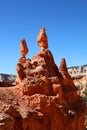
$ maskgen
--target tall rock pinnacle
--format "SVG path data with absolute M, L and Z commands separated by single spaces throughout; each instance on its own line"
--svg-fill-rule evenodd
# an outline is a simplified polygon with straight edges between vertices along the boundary
M 15 80 L 16 84 L 14 87 L 0 87 L 0 130 L 84 130 L 84 124 L 85 120 L 86 108 L 85 104 L 77 92 L 77 90 L 72 79 L 69 75 L 68 73 L 66 64 L 65 59 L 62 59 L 61 64 L 59 70 L 55 62 L 53 56 L 51 52 L 48 48 L 48 40 L 44 28 L 42 28 L 39 33 L 37 41 L 41 49 L 32 59 L 26 58 L 26 54 L 28 53 L 28 50 L 25 39 L 22 39 L 21 42 L 20 46 L 20 50 L 22 57 L 20 57 L 18 62 L 16 66 L 17 75 L 16 82 Z
M 37 38 L 38 45 L 40 46 L 41 50 L 49 48 L 48 47 L 48 40 L 45 30 L 44 26 L 43 28 L 41 28 Z
M 63 79 L 62 80 L 63 86 L 68 88 L 69 86 L 69 88 L 72 87 L 74 88 L 72 89 L 77 89 L 74 87 L 74 83 L 70 75 L 69 74 L 67 67 L 66 61 L 65 58 L 61 58 L 63 59 L 61 60 L 59 70 L 62 75 Z M 66 88 L 66 90 L 67 90 L 67 89 Z
M 26 42 L 26 40 L 24 39 L 22 39 L 20 45 L 20 52 L 23 58 L 24 57 L 26 56 L 28 52 L 28 48 Z
M 68 74 L 67 66 L 65 58 L 62 58 L 61 62 L 60 63 L 60 72 L 67 77 L 67 76 L 70 77 L 69 72 Z

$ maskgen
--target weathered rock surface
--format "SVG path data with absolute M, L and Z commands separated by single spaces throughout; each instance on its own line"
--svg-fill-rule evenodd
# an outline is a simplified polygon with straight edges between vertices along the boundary
M 53 56 L 46 46 L 43 50 L 42 48 L 32 59 L 32 60 L 28 59 L 24 56 L 20 58 L 16 67 L 17 72 L 18 74 L 16 80 L 16 86 L 11 88 L 0 88 L 0 130 L 42 130 L 84 130 L 85 112 L 86 109 L 85 104 L 82 100 L 80 96 L 78 95 L 77 90 L 67 70 L 65 59 L 62 59 L 61 64 L 59 70 L 54 61 L 54 60 Z M 43 37 L 43 43 L 45 42 Z
M 83 65 L 83 66 L 72 67 L 68 68 L 68 71 L 72 78 L 75 85 L 78 89 L 78 92 L 79 94 L 83 99 L 86 103 L 86 107 L 87 105 L 87 65 Z M 86 108 L 86 116 L 85 125 L 87 129 L 87 106 Z

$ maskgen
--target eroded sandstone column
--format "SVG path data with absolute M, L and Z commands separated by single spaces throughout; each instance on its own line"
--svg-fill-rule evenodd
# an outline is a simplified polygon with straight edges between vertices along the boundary
M 26 71 L 26 66 L 28 66 L 30 61 L 26 59 L 26 56 L 28 52 L 28 48 L 26 42 L 27 41 L 23 38 L 20 43 L 20 52 L 22 56 L 21 57 L 19 60 L 18 64 L 16 66 L 16 70 L 18 75 L 16 79 L 16 84 L 20 83 L 20 81 L 22 81 L 26 76 L 25 69 Z
M 41 28 L 39 33 L 37 39 L 38 44 L 41 50 L 49 48 L 48 47 L 48 40 L 45 30 L 44 26 L 43 28 Z
M 27 48 L 26 40 L 24 39 L 22 39 L 20 45 L 20 52 L 23 58 L 24 57 L 25 58 L 28 52 L 28 46 Z

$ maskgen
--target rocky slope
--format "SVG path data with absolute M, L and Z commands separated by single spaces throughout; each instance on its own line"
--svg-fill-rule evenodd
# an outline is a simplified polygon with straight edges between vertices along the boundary
M 84 130 L 84 124 L 85 120 L 86 108 L 85 104 L 77 92 L 77 88 L 76 88 L 72 79 L 68 72 L 66 63 L 65 59 L 61 59 L 60 67 L 58 68 L 54 61 L 54 60 L 53 56 L 51 52 L 48 48 L 48 39 L 44 28 L 42 28 L 38 36 L 37 40 L 40 47 L 40 52 L 37 53 L 32 59 L 28 59 L 27 60 L 26 55 L 28 52 L 28 48 L 25 39 L 22 39 L 20 47 L 21 57 L 18 62 L 16 68 L 17 73 L 16 84 L 14 87 L 0 87 L 0 130 L 52 130 Z

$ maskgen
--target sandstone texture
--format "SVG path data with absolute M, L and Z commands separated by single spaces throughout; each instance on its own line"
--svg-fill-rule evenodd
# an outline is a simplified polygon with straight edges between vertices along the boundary
M 26 53 L 20 58 L 16 66 L 17 74 L 18 74 L 15 83 L 17 84 L 13 87 L 6 88 L 2 87 L 0 89 L 0 130 L 84 130 L 84 126 L 85 118 L 86 108 L 85 104 L 79 95 L 72 79 L 68 72 L 66 62 L 64 58 L 61 60 L 60 67 L 58 68 L 54 61 L 54 59 L 51 51 L 48 49 L 47 36 L 44 30 L 44 37 L 43 35 L 43 34 L 41 30 L 38 37 L 43 37 L 39 41 L 38 39 L 38 44 L 40 47 L 40 52 L 39 52 L 31 59 L 27 59 L 26 57 Z M 25 52 L 25 48 L 24 51 L 22 52 Z

